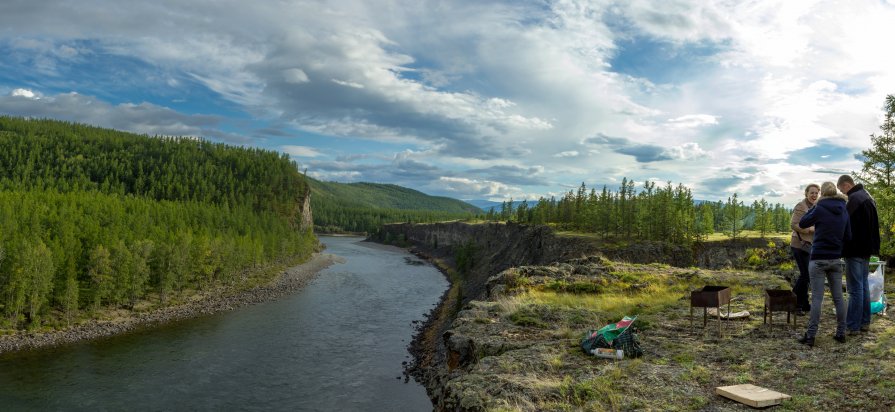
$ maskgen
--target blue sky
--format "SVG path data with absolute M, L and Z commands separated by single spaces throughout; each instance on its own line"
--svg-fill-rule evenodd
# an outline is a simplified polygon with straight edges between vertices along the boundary
M 773 203 L 795 204 L 807 183 L 834 180 L 838 173 L 861 169 L 856 155 L 870 146 L 869 134 L 878 132 L 885 95 L 895 93 L 895 54 L 887 52 L 895 35 L 895 0 L 857 1 L 547 1 L 164 1 L 129 3 L 89 0 L 76 1 L 5 1 L 0 7 L 0 113 L 63 119 L 153 135 L 186 135 L 289 153 L 312 176 L 324 180 L 392 183 L 459 199 L 521 200 L 556 195 L 580 186 L 617 188 L 623 178 L 686 184 L 698 199 L 725 199 L 735 191 L 746 201 L 762 197 Z

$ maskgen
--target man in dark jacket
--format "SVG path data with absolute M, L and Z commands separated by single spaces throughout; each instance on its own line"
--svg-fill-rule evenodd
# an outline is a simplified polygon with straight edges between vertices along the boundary
M 846 262 L 846 284 L 849 295 L 847 318 L 847 328 L 850 334 L 854 334 L 869 330 L 869 325 L 871 320 L 870 305 L 870 294 L 868 281 L 869 271 L 869 259 L 871 255 L 878 255 L 880 247 L 880 238 L 877 208 L 874 200 L 861 184 L 856 184 L 850 175 L 843 175 L 838 178 L 837 186 L 840 191 L 848 195 L 847 209 L 850 219 L 852 234 L 851 240 L 844 245 L 842 254 Z
M 834 339 L 841 343 L 845 343 L 846 316 L 842 288 L 842 271 L 840 260 L 843 245 L 851 239 L 850 221 L 846 208 L 846 196 L 839 193 L 832 182 L 824 182 L 821 186 L 821 198 L 800 220 L 798 225 L 802 228 L 815 227 L 814 237 L 809 259 L 809 267 L 811 298 L 811 304 L 807 332 L 797 341 L 808 346 L 814 346 L 816 335 L 819 327 L 825 282 L 829 285 L 836 311 L 837 324 Z

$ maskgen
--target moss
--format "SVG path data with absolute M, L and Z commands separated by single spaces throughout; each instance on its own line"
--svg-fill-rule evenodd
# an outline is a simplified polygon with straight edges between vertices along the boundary
M 538 311 L 533 309 L 533 306 L 526 306 L 510 314 L 509 318 L 515 325 L 542 328 L 547 328 L 548 324 L 542 317 L 541 313 Z

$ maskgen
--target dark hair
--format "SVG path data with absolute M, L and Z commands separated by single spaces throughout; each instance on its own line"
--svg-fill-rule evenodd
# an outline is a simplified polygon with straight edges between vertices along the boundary
M 854 180 L 853 179 L 850 175 L 842 175 L 838 178 L 837 185 L 838 186 L 844 184 L 842 183 L 847 183 L 854 186 L 855 184 Z

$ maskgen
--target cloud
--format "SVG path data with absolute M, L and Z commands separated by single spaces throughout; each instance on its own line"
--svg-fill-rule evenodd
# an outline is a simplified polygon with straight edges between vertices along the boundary
M 18 88 L 13 90 L 10 94 L 10 96 L 15 97 L 24 97 L 24 98 L 37 100 L 40 99 L 40 96 L 32 91 L 27 89 Z
M 573 150 L 569 151 L 565 151 L 557 153 L 553 155 L 554 157 L 563 158 L 576 157 L 580 155 L 581 154 L 577 151 Z
M 318 157 L 322 155 L 320 152 L 313 148 L 305 146 L 289 145 L 285 145 L 280 147 L 281 151 L 295 157 Z
M 880 104 L 895 87 L 895 53 L 879 53 L 895 35 L 895 9 L 885 2 L 719 2 L 634 0 L 525 2 L 456 0 L 448 8 L 436 1 L 338 2 L 318 0 L 252 3 L 224 0 L 214 3 L 143 2 L 112 9 L 104 0 L 15 2 L 0 15 L 0 95 L 2 113 L 66 119 L 151 134 L 181 134 L 261 146 L 299 146 L 318 153 L 312 159 L 320 176 L 399 183 L 447 194 L 442 177 L 475 193 L 484 190 L 505 195 L 545 192 L 584 181 L 658 178 L 685 182 L 706 195 L 722 196 L 721 187 L 798 199 L 803 182 L 820 177 L 814 170 L 852 170 L 861 167 L 857 159 L 839 153 L 856 153 L 869 145 L 869 134 L 878 130 Z
M 650 144 L 640 144 L 626 138 L 608 136 L 599 132 L 596 136 L 582 140 L 587 145 L 607 146 L 617 153 L 633 156 L 637 162 L 646 163 L 670 160 L 691 160 L 706 157 L 706 153 L 697 143 L 689 142 L 682 145 L 670 147 L 666 147 Z
M 545 168 L 542 166 L 534 166 L 526 167 L 514 165 L 497 165 L 485 168 L 465 170 L 464 174 L 485 178 L 483 180 L 502 182 L 508 184 L 526 186 L 543 186 L 547 184 L 544 176 Z
M 702 180 L 700 188 L 708 192 L 717 194 L 722 193 L 729 193 L 732 195 L 736 190 L 739 184 L 740 184 L 748 179 L 746 177 L 738 176 L 725 176 L 721 177 L 714 177 Z
M 690 114 L 667 120 L 669 126 L 677 128 L 695 128 L 708 125 L 714 125 L 718 124 L 718 120 L 715 116 L 704 114 Z
M 247 138 L 237 135 L 227 134 L 215 129 L 220 123 L 220 117 L 205 115 L 185 115 L 168 108 L 148 103 L 111 105 L 94 97 L 73 93 L 67 93 L 36 98 L 36 94 L 24 89 L 18 89 L 6 97 L 0 96 L 0 112 L 8 115 L 58 119 L 150 135 L 185 136 L 204 136 L 217 133 L 224 140 L 236 143 L 245 143 Z
M 298 84 L 310 82 L 307 74 L 303 70 L 296 68 L 292 68 L 290 69 L 285 69 L 283 72 L 283 77 L 285 82 L 291 84 Z
M 437 181 L 444 186 L 446 192 L 452 194 L 458 198 L 467 199 L 490 198 L 505 198 L 512 191 L 510 187 L 502 183 L 494 181 L 486 181 L 457 177 L 442 177 Z

